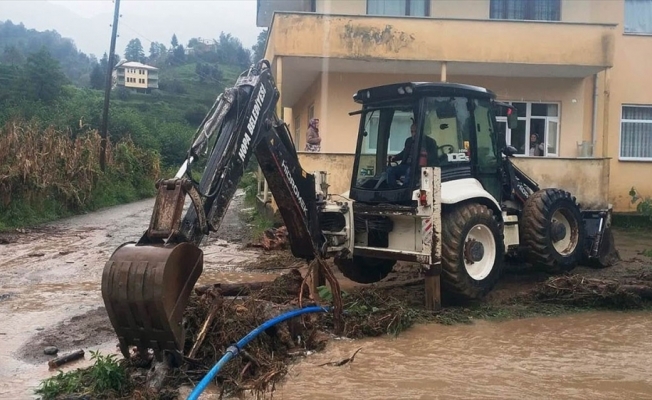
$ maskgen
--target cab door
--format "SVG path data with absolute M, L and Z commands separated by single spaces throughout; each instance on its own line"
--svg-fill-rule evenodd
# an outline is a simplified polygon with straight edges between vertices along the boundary
M 475 146 L 473 159 L 475 176 L 489 194 L 490 193 L 499 203 L 502 199 L 502 180 L 500 174 L 500 158 L 498 150 L 497 135 L 494 130 L 493 117 L 491 110 L 491 104 L 489 99 L 473 99 L 473 112 L 475 127 Z

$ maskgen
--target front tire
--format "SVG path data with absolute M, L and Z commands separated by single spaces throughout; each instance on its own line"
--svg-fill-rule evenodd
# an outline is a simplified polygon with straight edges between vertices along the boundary
M 442 285 L 443 289 L 456 297 L 468 300 L 483 298 L 495 285 L 501 274 L 504 264 L 504 243 L 502 230 L 491 209 L 483 205 L 469 203 L 459 205 L 443 214 L 442 227 Z
M 354 256 L 351 258 L 335 258 L 334 262 L 340 272 L 347 278 L 356 283 L 367 284 L 375 283 L 385 278 L 392 271 L 397 260 L 375 258 L 359 256 Z
M 526 202 L 524 206 L 520 228 L 521 243 L 526 247 L 526 259 L 535 266 L 541 267 L 551 273 L 572 271 L 579 262 L 582 256 L 585 239 L 585 229 L 580 209 L 575 198 L 569 192 L 558 189 L 543 189 L 533 194 Z

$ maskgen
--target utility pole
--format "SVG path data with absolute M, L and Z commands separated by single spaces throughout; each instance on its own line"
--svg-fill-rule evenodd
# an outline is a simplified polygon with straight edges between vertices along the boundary
M 103 172 L 105 170 L 108 121 L 109 104 L 112 81 L 112 73 L 115 62 L 114 57 L 117 33 L 118 27 L 120 0 L 114 0 L 115 2 L 114 16 L 112 28 L 112 35 L 110 45 L 110 50 L 106 74 L 105 87 L 105 96 L 103 110 L 103 115 L 100 135 L 101 139 L 100 167 Z

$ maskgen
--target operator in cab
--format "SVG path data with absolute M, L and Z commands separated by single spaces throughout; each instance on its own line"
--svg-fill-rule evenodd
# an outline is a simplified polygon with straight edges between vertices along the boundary
M 395 166 L 389 166 L 387 170 L 387 179 L 389 187 L 398 187 L 397 180 L 404 175 L 404 185 L 409 184 L 410 172 L 410 168 L 412 164 L 412 148 L 414 144 L 417 130 L 416 124 L 413 122 L 410 127 L 411 136 L 406 139 L 403 150 L 396 155 L 388 157 L 389 162 L 401 161 L 401 163 Z M 419 162 L 419 167 L 431 165 L 436 158 L 438 148 L 435 140 L 429 136 L 424 135 L 424 142 L 420 153 Z

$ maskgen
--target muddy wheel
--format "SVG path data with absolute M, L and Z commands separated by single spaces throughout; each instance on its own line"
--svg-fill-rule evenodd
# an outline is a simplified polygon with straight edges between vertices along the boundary
M 368 284 L 377 282 L 385 278 L 392 270 L 396 262 L 395 260 L 356 256 L 352 258 L 335 258 L 334 262 L 340 272 L 347 278 L 357 283 Z
M 527 260 L 534 265 L 542 268 L 552 273 L 570 271 L 577 265 L 582 256 L 585 239 L 585 230 L 580 209 L 575 198 L 569 192 L 558 189 L 543 189 L 533 194 L 524 205 L 520 227 L 520 241 L 525 246 Z
M 442 225 L 442 286 L 445 291 L 457 298 L 468 299 L 477 299 L 482 297 L 490 291 L 496 284 L 504 265 L 504 244 L 502 231 L 491 210 L 483 205 L 471 203 L 459 205 L 443 214 Z

